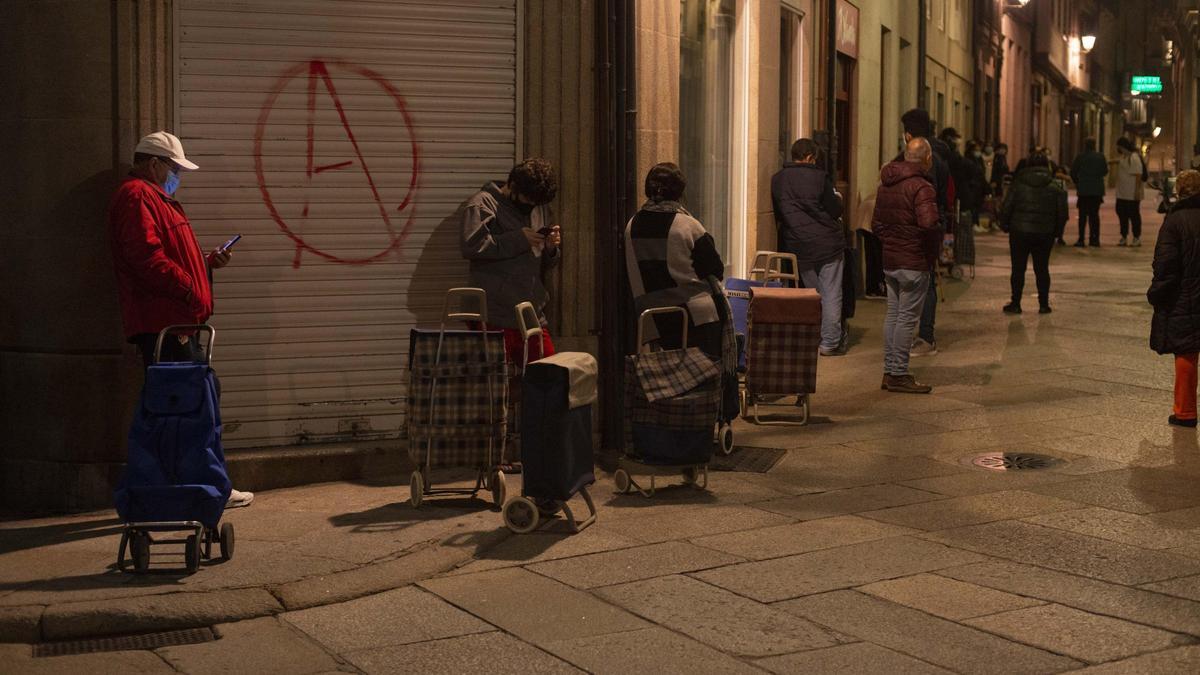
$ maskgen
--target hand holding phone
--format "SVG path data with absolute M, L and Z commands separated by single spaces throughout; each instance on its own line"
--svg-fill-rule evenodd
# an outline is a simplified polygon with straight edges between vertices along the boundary
M 561 228 L 557 225 L 553 225 L 551 226 L 544 227 L 537 231 L 541 235 L 546 238 L 547 245 L 551 248 L 556 248 L 561 245 Z
M 227 251 L 233 246 L 242 238 L 242 234 L 238 234 L 223 244 L 220 248 L 221 251 Z

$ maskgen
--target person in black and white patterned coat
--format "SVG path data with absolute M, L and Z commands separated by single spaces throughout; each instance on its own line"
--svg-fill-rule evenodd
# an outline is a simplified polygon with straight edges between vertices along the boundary
M 627 224 L 625 234 L 625 255 L 629 280 L 638 314 L 648 309 L 662 307 L 685 307 L 689 313 L 688 346 L 698 347 L 715 359 L 722 355 L 722 323 L 709 278 L 723 279 L 724 264 L 709 233 L 680 203 L 687 181 L 675 163 L 660 163 L 651 168 L 645 180 L 645 193 L 648 200 Z M 647 336 L 660 339 L 664 347 L 675 348 L 680 343 L 679 323 L 668 318 L 656 319 L 657 335 Z

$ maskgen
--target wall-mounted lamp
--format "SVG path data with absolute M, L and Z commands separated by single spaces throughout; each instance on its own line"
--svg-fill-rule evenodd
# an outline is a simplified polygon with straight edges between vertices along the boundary
M 1084 53 L 1090 52 L 1094 48 L 1097 36 L 1089 34 L 1081 36 L 1080 40 L 1081 50 Z
M 1158 138 L 1161 134 L 1162 130 L 1161 126 L 1156 126 L 1153 131 L 1152 133 L 1152 137 L 1154 138 Z

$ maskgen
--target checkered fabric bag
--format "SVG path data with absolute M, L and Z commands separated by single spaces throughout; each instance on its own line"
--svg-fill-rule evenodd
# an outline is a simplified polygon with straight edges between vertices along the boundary
M 747 354 L 746 388 L 749 394 L 798 394 L 815 392 L 818 352 L 820 341 L 820 325 L 802 324 L 783 324 L 756 322 L 751 317 Z
M 719 365 L 697 348 L 663 351 L 644 354 L 636 360 L 637 379 L 640 384 L 644 396 L 651 403 L 685 394 L 714 377 L 719 377 L 721 372 Z
M 475 467 L 485 468 L 499 459 L 506 432 L 508 372 L 501 331 L 446 331 L 438 359 L 439 331 L 414 329 L 410 336 L 410 375 L 406 421 L 408 433 L 410 459 L 420 466 L 430 468 Z
M 626 434 L 629 439 L 632 424 L 642 424 L 677 431 L 711 430 L 716 422 L 720 406 L 721 382 L 718 371 L 714 371 L 714 375 L 686 393 L 652 402 L 646 396 L 638 376 L 638 361 L 672 352 L 654 352 L 626 357 L 625 380 Z

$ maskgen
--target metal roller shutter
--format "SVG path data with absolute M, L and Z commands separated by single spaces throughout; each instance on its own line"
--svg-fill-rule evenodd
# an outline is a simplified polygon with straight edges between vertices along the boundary
M 437 321 L 445 289 L 465 281 L 465 264 L 459 256 L 455 210 L 487 180 L 506 175 L 518 146 L 516 0 L 176 0 L 177 132 L 201 170 L 186 174 L 178 194 L 205 249 L 241 233 L 232 264 L 216 273 L 215 365 L 222 379 L 225 440 L 231 448 L 398 437 L 403 417 L 409 328 Z

